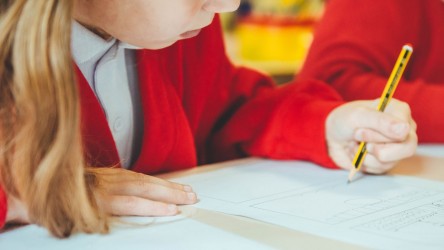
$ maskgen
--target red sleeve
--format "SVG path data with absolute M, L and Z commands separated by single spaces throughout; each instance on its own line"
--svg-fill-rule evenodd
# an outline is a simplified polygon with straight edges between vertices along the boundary
M 226 56 L 221 35 L 220 25 L 216 22 L 202 33 L 198 40 L 193 40 L 186 42 L 183 48 L 186 59 L 184 67 L 185 78 L 191 79 L 183 90 L 185 107 L 190 109 L 188 116 L 191 124 L 197 124 L 197 142 L 199 146 L 199 134 L 209 121 L 215 120 L 215 125 L 211 125 L 211 131 L 203 146 L 210 149 L 207 153 L 207 157 L 213 161 L 227 160 L 244 156 L 257 156 L 278 159 L 293 159 L 308 160 L 330 168 L 336 167 L 328 155 L 325 137 L 325 120 L 330 111 L 342 103 L 341 99 L 331 87 L 320 82 L 310 81 L 288 84 L 284 86 L 276 87 L 273 81 L 268 77 L 255 71 L 241 67 L 234 67 Z M 202 106 L 203 112 L 195 112 L 197 106 Z M 200 121 L 194 123 L 195 118 Z
M 363 1 L 358 4 L 353 0 L 330 0 L 323 18 L 316 30 L 315 38 L 304 66 L 299 76 L 299 80 L 316 79 L 331 83 L 343 96 L 345 100 L 368 99 L 375 99 L 379 97 L 384 87 L 403 44 L 412 43 L 414 47 L 413 55 L 394 97 L 409 103 L 411 107 L 413 117 L 418 124 L 418 133 L 420 142 L 444 142 L 444 133 L 439 133 L 444 125 L 444 109 L 440 108 L 444 94 L 444 72 L 441 68 L 444 64 L 444 46 L 444 25 L 444 5 L 442 1 L 434 0 L 430 1 L 416 0 L 407 1 L 401 0 L 385 0 Z
M 7 199 L 6 195 L 1 187 L 0 188 L 0 230 L 5 225 L 7 210 Z
M 240 151 L 250 155 L 276 159 L 295 159 L 312 161 L 325 167 L 336 168 L 329 156 L 325 139 L 325 121 L 328 114 L 336 107 L 342 103 L 336 93 L 323 83 L 313 81 L 309 82 L 292 83 L 278 88 L 264 88 L 258 89 L 256 94 L 236 111 L 231 119 L 217 135 L 214 142 L 215 152 L 225 151 L 233 156 Z

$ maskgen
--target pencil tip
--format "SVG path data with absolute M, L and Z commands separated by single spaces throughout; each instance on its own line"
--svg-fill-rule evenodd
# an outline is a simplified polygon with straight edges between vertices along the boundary
M 355 174 L 356 174 L 357 170 L 355 168 L 351 168 L 351 169 L 348 176 L 348 183 L 351 183 Z

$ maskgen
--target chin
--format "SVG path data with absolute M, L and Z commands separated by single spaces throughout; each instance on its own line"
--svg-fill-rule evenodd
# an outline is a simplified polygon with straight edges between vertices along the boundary
M 172 40 L 174 41 L 169 41 L 153 43 L 152 42 L 149 44 L 143 44 L 137 46 L 145 49 L 156 50 L 163 49 L 171 46 L 177 42 L 179 40 Z

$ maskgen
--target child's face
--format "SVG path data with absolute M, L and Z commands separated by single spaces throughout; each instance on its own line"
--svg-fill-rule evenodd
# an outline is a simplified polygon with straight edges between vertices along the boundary
M 74 15 L 75 19 L 88 26 L 99 28 L 117 39 L 136 46 L 151 49 L 158 49 L 166 47 L 174 43 L 179 40 L 189 38 L 197 35 L 201 28 L 209 25 L 214 17 L 215 13 L 234 11 L 239 7 L 240 0 L 76 0 Z

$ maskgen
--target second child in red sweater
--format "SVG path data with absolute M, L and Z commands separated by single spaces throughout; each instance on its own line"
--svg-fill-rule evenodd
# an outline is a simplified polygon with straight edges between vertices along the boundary
M 332 85 L 347 101 L 376 98 L 380 96 L 382 92 L 402 46 L 407 43 L 411 43 L 414 48 L 413 54 L 394 96 L 410 104 L 413 118 L 417 121 L 419 142 L 430 143 L 444 143 L 444 111 L 443 107 L 444 88 L 444 0 L 438 0 L 336 0 L 329 0 L 327 4 L 326 13 L 315 31 L 315 37 L 304 66 L 297 78 L 302 81 L 313 79 L 324 81 Z

